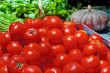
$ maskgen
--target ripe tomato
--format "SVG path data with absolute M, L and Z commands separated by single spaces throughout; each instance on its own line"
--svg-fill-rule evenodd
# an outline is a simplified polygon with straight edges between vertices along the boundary
M 81 65 L 76 62 L 71 62 L 67 64 L 66 64 L 63 69 L 63 73 L 85 73 L 84 69 Z
M 37 28 L 35 29 L 42 27 L 42 21 L 39 19 L 38 18 L 34 19 L 29 18 L 24 21 L 25 25 L 25 29 L 33 28 Z
M 58 17 L 56 16 L 50 16 L 47 20 L 47 22 L 46 27 L 50 29 L 51 28 L 62 28 L 63 24 L 62 20 Z
M 45 16 L 44 18 L 43 16 L 42 23 L 43 25 L 42 26 L 47 28 L 47 21 L 49 20 L 50 16 Z
M 5 47 L 6 49 L 7 45 L 11 42 L 11 37 L 9 33 L 10 32 L 4 32 L 6 33 L 2 33 L 0 36 L 0 44 L 3 49 Z
M 0 58 L 3 54 L 3 51 L 1 45 L 0 48 Z
M 9 73 L 7 69 L 7 66 L 6 65 L 1 68 L 0 69 L 0 73 Z
M 30 43 L 26 45 L 25 46 L 26 50 L 27 48 L 30 49 L 34 49 L 38 51 L 39 53 L 41 49 L 40 45 L 34 42 L 33 42 L 31 43 Z
M 34 60 L 38 61 L 36 60 L 40 60 L 40 55 L 38 51 L 34 48 L 30 48 L 26 47 L 27 48 L 24 48 L 22 53 L 22 57 L 24 57 L 26 61 L 30 61 L 29 62 Z
M 47 36 L 47 34 L 49 30 L 46 28 L 39 28 L 38 31 L 41 37 L 42 36 Z
M 0 60 L 0 68 L 4 66 L 5 65 L 4 61 Z
M 97 40 L 101 42 L 103 42 L 103 41 L 102 37 L 98 36 L 100 35 L 94 34 L 89 37 L 89 41 L 93 40 Z
M 61 43 L 61 40 L 63 36 L 63 32 L 59 29 L 51 29 L 48 33 L 48 37 L 51 44 L 56 44 Z
M 75 28 L 76 28 L 76 24 L 72 22 L 68 21 L 64 21 L 63 27 L 68 27 L 69 26 Z
M 63 27 L 63 30 L 62 28 L 64 35 L 72 35 L 77 31 L 76 28 L 69 26 L 65 27 L 67 26 Z
M 108 55 L 109 49 L 107 46 L 102 43 L 98 44 L 99 49 L 98 47 L 98 55 L 101 60 L 107 60 L 108 59 Z
M 9 26 L 9 31 L 11 35 L 14 39 L 18 38 L 22 37 L 18 35 L 22 35 L 24 31 L 24 25 L 22 23 L 18 22 L 14 22 L 10 24 L 12 25 Z
M 13 55 L 15 56 L 12 56 L 10 60 L 9 60 L 7 64 L 7 68 L 9 72 L 10 73 L 21 73 L 21 72 L 23 69 L 24 68 L 27 66 L 26 62 L 24 58 L 18 55 Z
M 23 36 L 25 41 L 28 42 L 39 42 L 40 38 L 39 40 L 39 34 L 38 30 L 34 28 L 29 28 L 31 29 L 28 29 L 25 31 Z
M 49 41 L 48 37 L 41 36 L 40 39 L 41 42 L 49 42 Z
M 82 49 L 81 50 L 85 47 L 84 46 L 88 44 L 89 38 L 88 34 L 84 31 L 82 30 L 78 30 L 74 35 L 75 39 L 76 37 L 77 46 L 78 44 L 78 49 Z M 80 45 L 80 46 L 79 47 L 79 45 Z
M 67 54 L 58 54 L 55 59 L 53 63 L 55 66 L 61 68 L 69 62 L 71 61 L 71 57 Z
M 49 68 L 44 71 L 44 73 L 62 73 L 60 69 L 56 67 L 52 67 L 54 68 Z
M 33 65 L 28 65 L 30 66 L 25 67 L 22 71 L 21 73 L 43 73 L 41 69 L 37 66 Z
M 52 45 L 52 52 L 55 56 L 62 53 L 65 53 L 65 49 L 63 45 L 57 44 L 59 45 Z
M 76 41 L 77 41 L 74 37 L 73 35 L 66 35 L 68 36 L 64 36 L 63 40 L 63 44 L 66 50 L 66 52 L 68 52 L 73 49 L 77 48 L 77 44 Z
M 40 54 L 42 57 L 47 56 L 47 53 L 48 55 L 51 51 L 51 47 L 50 43 L 46 42 L 41 42 L 40 45 L 41 49 L 40 50 Z
M 100 73 L 110 73 L 110 66 L 105 66 L 107 67 L 102 68 Z
M 3 54 L 0 58 L 0 60 L 4 62 L 6 65 L 9 60 L 11 56 L 9 53 L 7 53 Z
M 86 57 L 85 56 L 82 60 L 82 65 L 86 70 L 87 73 L 99 73 L 100 71 L 100 62 L 99 58 L 93 55 L 90 56 Z
M 74 61 L 80 63 L 81 63 L 83 57 L 82 52 L 78 49 L 72 49 L 69 53 L 70 56 L 73 62 Z
M 97 55 L 98 51 L 98 45 L 96 44 L 89 44 L 85 46 L 83 50 L 83 54 L 84 56 Z
M 108 62 L 104 60 L 100 60 L 101 69 L 102 69 L 107 66 L 109 66 L 109 63 Z
M 23 49 L 20 43 L 16 41 L 13 41 L 10 43 L 9 44 L 7 47 L 8 54 L 9 53 L 12 55 L 20 55 Z

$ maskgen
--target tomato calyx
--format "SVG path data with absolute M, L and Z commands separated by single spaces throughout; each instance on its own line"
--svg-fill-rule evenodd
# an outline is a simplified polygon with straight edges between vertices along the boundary
M 23 64 L 21 62 L 17 62 L 19 63 L 16 63 L 17 68 L 22 68 Z

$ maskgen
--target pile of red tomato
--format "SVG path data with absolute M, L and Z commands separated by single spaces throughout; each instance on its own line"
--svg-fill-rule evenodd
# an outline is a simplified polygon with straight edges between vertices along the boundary
M 110 54 L 109 49 L 103 42 L 102 38 L 96 34 L 94 34 L 90 36 L 83 30 L 78 30 L 75 24 L 71 22 L 67 21 L 62 21 L 59 17 L 55 16 L 45 16 L 45 17 L 41 19 L 35 18 L 37 19 L 31 19 L 29 18 L 24 21 L 24 23 L 16 22 L 11 23 L 7 32 L 0 32 L 0 73 L 110 73 Z

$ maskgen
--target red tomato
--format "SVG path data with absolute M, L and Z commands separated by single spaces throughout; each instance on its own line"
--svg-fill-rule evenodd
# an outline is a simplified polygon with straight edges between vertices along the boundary
M 54 62 L 53 62 L 55 66 L 61 68 L 69 62 L 71 61 L 71 57 L 67 54 L 58 54 L 55 59 Z
M 49 55 L 51 51 L 51 47 L 50 43 L 46 42 L 41 42 L 40 45 L 41 49 L 40 50 L 40 55 L 43 57 L 48 55 L 48 53 Z
M 105 66 L 107 67 L 102 68 L 100 73 L 110 73 L 110 67 L 109 66 Z
M 30 66 L 25 67 L 22 71 L 21 73 L 43 73 L 41 69 L 37 66 L 33 65 L 28 65 Z
M 70 56 L 72 60 L 73 61 L 81 63 L 83 57 L 82 52 L 78 49 L 72 49 L 69 53 Z
M 47 34 L 49 30 L 46 28 L 39 28 L 38 31 L 41 37 L 42 36 L 47 36 Z
M 3 51 L 1 45 L 0 48 L 0 58 L 3 54 Z
M 63 27 L 63 30 L 62 28 L 64 35 L 72 35 L 77 31 L 76 28 L 69 26 L 65 27 Z
M 76 62 L 71 62 L 67 64 L 66 64 L 63 69 L 63 73 L 85 73 L 84 69 L 81 65 Z
M 39 39 L 39 34 L 38 30 L 34 28 L 29 28 L 31 29 L 27 29 L 24 33 L 24 35 L 23 35 L 26 42 L 39 42 L 40 38 Z
M 101 42 L 103 42 L 103 41 L 102 37 L 98 36 L 100 35 L 94 34 L 89 37 L 89 41 L 93 40 L 97 40 Z
M 52 48 L 52 52 L 55 56 L 62 53 L 65 53 L 65 49 L 64 46 L 59 44 L 60 45 L 53 45 Z
M 37 18 L 34 20 L 35 28 L 39 28 L 43 26 L 42 20 Z
M 0 60 L 4 62 L 6 65 L 9 60 L 11 56 L 9 53 L 7 53 L 3 54 L 0 58 Z
M 73 35 L 66 35 L 68 36 L 64 36 L 63 40 L 63 44 L 66 50 L 66 52 L 68 52 L 73 49 L 77 48 L 77 44 L 76 41 L 77 41 L 74 37 Z
M 63 36 L 63 32 L 59 29 L 53 29 L 48 32 L 48 37 L 51 44 L 56 44 L 61 43 L 61 40 Z
M 74 35 L 75 39 L 76 37 L 77 46 L 78 44 L 78 49 L 81 49 L 82 50 L 85 46 L 86 45 L 88 44 L 89 38 L 88 34 L 84 31 L 82 30 L 78 30 Z M 79 47 L 79 45 L 80 45 L 80 46 Z
M 4 66 L 5 65 L 4 61 L 0 60 L 0 68 Z
M 21 73 L 21 72 L 23 69 L 24 68 L 27 66 L 26 62 L 24 58 L 18 55 L 13 55 L 15 56 L 12 56 L 10 60 L 9 60 L 7 64 L 7 68 L 9 72 L 10 73 Z
M 109 63 L 110 65 L 110 52 L 108 52 L 107 55 L 107 60 Z
M 26 59 L 24 60 L 31 62 L 29 61 L 37 60 L 35 61 L 40 60 L 40 56 L 39 52 L 35 49 L 33 48 L 29 48 L 27 47 L 23 49 L 22 56 Z
M 9 31 L 11 35 L 14 39 L 21 37 L 21 36 L 18 35 L 22 35 L 24 31 L 24 25 L 22 23 L 18 22 L 14 22 L 10 24 L 12 25 L 9 26 Z
M 0 44 L 1 46 L 6 48 L 7 46 L 11 41 L 11 37 L 9 33 L 10 32 L 4 32 L 6 33 L 2 33 L 0 36 Z
M 7 69 L 7 66 L 6 65 L 1 68 L 0 69 L 0 73 L 9 73 Z
M 63 23 L 61 19 L 59 17 L 55 16 L 50 16 L 47 20 L 47 22 L 46 27 L 50 29 L 51 28 L 62 28 L 63 24 L 62 26 Z
M 20 43 L 16 41 L 12 41 L 7 47 L 8 54 L 9 53 L 12 55 L 20 55 L 23 49 Z
M 76 28 L 76 24 L 72 22 L 68 21 L 64 21 L 64 22 L 63 26 L 66 27 L 70 26 L 71 27 Z
M 108 62 L 104 60 L 100 60 L 101 69 L 102 69 L 107 66 L 109 66 L 109 63 Z
M 44 73 L 62 73 L 60 69 L 56 67 L 52 67 L 54 68 L 49 68 L 44 71 Z
M 42 19 L 43 27 L 47 27 L 47 21 L 49 20 L 50 16 L 46 16 Z
M 85 56 L 82 60 L 82 65 L 85 69 L 87 73 L 99 73 L 100 71 L 100 60 L 98 59 L 99 58 L 93 55 L 90 56 L 86 57 Z
M 25 46 L 26 50 L 27 48 L 30 49 L 34 49 L 38 51 L 39 53 L 41 49 L 40 45 L 34 42 L 33 42 L 31 43 L 30 43 L 26 45 Z
M 98 51 L 98 45 L 96 44 L 89 44 L 85 46 L 83 50 L 83 54 L 84 56 L 97 55 Z
M 41 36 L 40 38 L 41 42 L 49 42 L 49 41 L 48 37 Z
M 108 55 L 109 49 L 107 46 L 102 43 L 98 44 L 99 48 L 98 49 L 98 55 L 101 60 L 107 60 L 108 59 Z

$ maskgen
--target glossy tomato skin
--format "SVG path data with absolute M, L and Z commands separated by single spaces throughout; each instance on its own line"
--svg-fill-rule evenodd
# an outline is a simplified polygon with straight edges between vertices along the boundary
M 19 38 L 20 38 L 22 37 L 18 35 L 22 35 L 24 31 L 24 25 L 22 23 L 18 22 L 14 22 L 10 24 L 12 25 L 9 26 L 9 31 L 11 35 L 14 39 Z
M 0 60 L 4 62 L 6 65 L 9 60 L 11 56 L 9 53 L 7 53 L 3 54 L 0 58 Z
M 63 73 L 85 73 L 84 69 L 81 65 L 76 62 L 71 62 L 67 64 L 66 64 L 63 69 Z
M 42 27 L 48 28 L 47 27 L 47 21 L 49 20 L 50 16 L 46 16 L 42 18 Z
M 97 40 L 101 42 L 103 42 L 103 41 L 102 37 L 98 36 L 100 35 L 94 34 L 89 37 L 89 41 L 93 40 Z
M 37 66 L 33 65 L 28 65 L 30 66 L 25 67 L 22 71 L 21 73 L 43 73 L 41 69 Z
M 90 56 L 86 57 L 85 56 L 82 60 L 82 65 L 86 70 L 87 73 L 99 73 L 100 71 L 100 62 L 99 58 L 93 55 Z
M 49 68 L 44 71 L 44 73 L 62 73 L 62 72 L 59 68 L 55 67 L 51 68 Z
M 76 41 L 77 41 L 74 37 L 73 35 L 66 35 L 68 36 L 64 36 L 63 40 L 63 44 L 66 50 L 66 52 L 68 52 L 73 49 L 77 48 L 77 44 Z
M 51 29 L 48 33 L 49 42 L 52 44 L 60 44 L 62 41 L 61 40 L 63 36 L 63 32 L 59 29 Z
M 107 67 L 102 68 L 100 73 L 110 73 L 110 66 L 105 66 Z
M 0 69 L 0 73 L 9 73 L 7 69 L 7 66 L 6 65 L 1 68 Z
M 38 51 L 36 49 L 32 48 L 26 48 L 28 47 L 24 48 L 22 53 L 22 57 L 24 57 L 24 59 L 28 62 L 35 60 L 40 60 L 40 55 Z
M 71 26 L 66 26 L 68 27 L 64 26 L 62 30 L 65 36 L 66 35 L 72 35 L 77 31 L 76 28 L 75 28 Z
M 0 48 L 0 58 L 3 54 L 3 51 L 1 45 Z
M 20 55 L 23 49 L 20 43 L 16 41 L 12 41 L 12 43 L 11 41 L 7 47 L 8 54 L 9 53 L 12 55 Z
M 62 20 L 58 17 L 56 16 L 50 16 L 47 20 L 47 22 L 46 27 L 50 29 L 53 28 L 62 28 L 63 24 Z
M 63 26 L 64 27 L 69 27 L 70 26 L 71 27 L 76 28 L 76 24 L 72 22 L 68 21 L 64 21 Z
M 55 56 L 62 53 L 65 53 L 65 49 L 63 45 L 57 44 L 59 45 L 52 45 L 52 52 Z
M 9 73 L 21 73 L 22 69 L 26 67 L 27 66 L 26 62 L 24 58 L 18 55 L 13 55 L 15 56 L 12 56 L 10 60 L 9 60 L 7 64 L 7 68 Z
M 96 55 L 97 55 L 98 51 L 98 45 L 96 44 L 88 44 L 84 47 L 83 52 L 84 57 L 85 56 Z
M 75 39 L 76 37 L 77 46 L 78 44 L 78 49 L 83 50 L 84 46 L 88 44 L 89 38 L 88 34 L 83 30 L 78 30 L 74 35 Z M 80 46 L 79 47 L 79 45 L 80 45 Z
M 24 39 L 27 43 L 32 42 L 39 42 L 40 41 L 39 34 L 38 30 L 35 28 L 30 28 L 26 30 L 23 35 Z
M 108 59 L 108 55 L 109 49 L 105 44 L 101 43 L 99 44 L 98 45 L 99 49 L 98 47 L 98 55 L 101 60 L 107 60 Z
M 65 54 L 58 54 L 55 59 L 53 63 L 56 67 L 58 67 L 62 69 L 64 65 L 65 65 L 69 62 L 71 62 L 71 57 L 67 54 L 63 53 Z
M 10 33 L 8 32 L 4 32 L 6 33 L 2 33 L 0 36 L 0 44 L 2 48 L 6 48 L 9 43 L 10 43 L 12 39 Z
M 40 52 L 41 48 L 40 45 L 34 42 L 30 42 L 32 43 L 29 43 L 26 45 L 25 46 L 26 49 L 34 49 L 39 52 Z
M 46 28 L 39 28 L 38 31 L 41 37 L 42 36 L 46 36 L 47 38 L 47 34 L 49 30 Z
M 104 60 L 100 60 L 100 64 L 101 68 L 102 69 L 107 66 L 109 66 L 109 63 L 108 62 Z
M 42 36 L 40 38 L 41 43 L 42 42 L 49 42 L 49 41 L 48 37 Z
M 82 59 L 83 59 L 83 55 L 81 51 L 78 49 L 72 49 L 69 53 L 70 56 L 73 62 L 74 61 L 80 63 L 81 63 Z
M 34 19 L 29 18 L 24 21 L 25 25 L 25 29 L 33 28 L 37 28 L 35 29 L 42 27 L 42 21 L 39 19 L 38 18 Z

